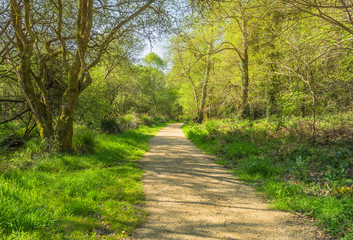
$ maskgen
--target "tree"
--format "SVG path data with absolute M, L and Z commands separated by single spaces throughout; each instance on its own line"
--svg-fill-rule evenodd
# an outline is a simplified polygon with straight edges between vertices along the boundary
M 217 23 L 212 19 L 208 20 L 196 17 L 196 18 L 189 20 L 194 22 L 189 32 L 180 33 L 175 39 L 172 39 L 174 45 L 171 51 L 174 53 L 174 71 L 180 72 L 173 76 L 179 75 L 182 79 L 186 79 L 186 82 L 191 85 L 193 93 L 194 105 L 196 109 L 196 115 L 194 118 L 194 122 L 202 123 L 205 117 L 207 100 L 209 93 L 209 87 L 212 76 L 212 69 L 214 65 L 214 56 L 218 51 L 219 45 L 218 45 L 222 37 L 221 29 L 217 27 Z
M 353 11 L 353 5 L 352 1 L 348 0 L 340 0 L 336 1 L 324 0 L 288 0 L 284 2 L 301 11 L 324 20 L 329 23 L 334 25 L 352 35 L 353 33 L 353 17 L 352 19 Z
M 219 10 L 220 15 L 225 23 L 225 40 L 222 44 L 222 49 L 219 51 L 228 50 L 233 50 L 237 55 L 240 61 L 241 71 L 241 100 L 239 108 L 239 114 L 242 116 L 249 116 L 249 112 L 247 108 L 248 104 L 249 90 L 250 79 L 249 74 L 249 52 L 251 48 L 259 44 L 260 43 L 254 41 L 256 34 L 262 23 L 265 19 L 273 3 L 272 1 L 236 1 L 229 3 L 221 4 Z
M 175 117 L 178 113 L 178 106 L 176 103 L 176 97 L 175 88 L 173 84 L 168 84 L 166 80 L 166 76 L 165 72 L 166 64 L 164 60 L 160 58 L 157 54 L 151 52 L 142 59 L 142 65 L 136 66 L 136 70 L 138 82 L 139 96 L 145 100 L 143 102 L 142 99 L 136 100 L 138 112 L 154 116 L 162 116 Z M 140 108 L 144 105 L 144 110 Z
M 158 89 L 163 83 L 164 78 L 165 76 L 163 72 L 160 70 L 164 70 L 165 65 L 162 59 L 156 54 L 152 52 L 151 53 L 145 56 L 142 60 L 142 61 L 146 66 L 141 67 L 141 70 L 140 79 L 147 90 L 150 94 L 152 99 L 153 111 L 154 115 L 157 115 L 159 111 L 158 106 L 159 105 L 157 101 L 157 93 Z
M 6 19 L 1 26 L 1 52 L 4 59 L 11 65 L 26 100 L 35 117 L 41 137 L 55 139 L 59 148 L 64 151 L 72 151 L 73 124 L 75 104 L 79 96 L 92 82 L 90 70 L 99 63 L 103 55 L 109 50 L 112 43 L 119 41 L 134 30 L 138 31 L 145 27 L 141 23 L 141 16 L 152 18 L 156 16 L 154 7 L 160 8 L 163 1 L 152 0 L 140 1 L 133 4 L 123 1 L 119 1 L 113 4 L 104 1 L 84 0 L 73 2 L 60 0 L 52 1 L 10 0 L 9 4 L 3 7 L 6 11 L 1 12 L 1 16 Z M 55 78 L 55 83 L 63 88 L 62 94 L 59 96 L 60 104 L 57 117 L 55 113 L 53 99 L 50 93 L 50 82 L 53 82 L 50 73 L 50 64 L 59 65 L 61 69 L 59 76 Z
M 206 97 L 206 111 L 210 115 L 213 108 L 212 116 L 217 117 L 231 116 L 231 112 L 237 112 L 246 117 L 257 118 L 276 114 L 280 116 L 284 113 L 291 115 L 312 116 L 312 132 L 315 137 L 315 116 L 320 113 L 340 109 L 348 109 L 350 96 L 351 76 L 352 72 L 349 67 L 351 63 L 351 37 L 347 31 L 343 31 L 335 25 L 293 7 L 288 8 L 288 2 L 272 1 L 238 1 L 228 2 L 216 1 L 193 1 L 199 3 L 202 11 L 202 20 L 197 21 L 193 19 L 187 22 L 184 34 L 180 33 L 170 41 L 173 57 L 173 66 L 171 78 L 180 83 L 180 101 L 187 116 L 199 115 L 198 111 L 201 104 L 202 88 L 206 58 L 210 54 L 212 63 L 211 74 Z M 325 6 L 321 6 L 323 12 L 347 25 L 350 20 L 344 21 L 343 11 L 349 19 L 348 9 L 349 5 L 343 6 L 338 3 L 334 6 L 325 10 Z M 214 31 L 218 35 L 211 51 L 205 51 L 205 47 L 210 40 L 210 36 L 202 40 L 201 35 L 207 32 L 205 22 L 214 24 Z M 331 89 L 336 89 L 344 94 L 336 94 Z M 317 3 L 321 1 L 303 1 Z M 306 11 L 313 10 L 307 7 Z

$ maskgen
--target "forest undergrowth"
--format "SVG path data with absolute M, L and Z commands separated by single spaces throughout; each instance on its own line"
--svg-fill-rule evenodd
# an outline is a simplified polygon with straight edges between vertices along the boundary
M 129 235 L 132 231 L 145 218 L 145 213 L 140 206 L 145 198 L 141 182 L 143 171 L 138 165 L 138 161 L 149 147 L 148 140 L 156 134 L 166 123 L 148 126 L 142 126 L 138 129 L 128 130 L 120 134 L 107 134 L 84 127 L 76 127 L 74 141 L 77 151 L 74 155 L 42 150 L 47 144 L 34 136 L 25 142 L 25 147 L 12 151 L 2 150 L 0 165 L 0 239 L 118 239 Z M 6 130 L 3 124 L 2 132 Z
M 310 118 L 267 119 L 251 121 L 247 120 L 226 119 L 220 120 L 208 120 L 201 124 L 187 123 L 183 129 L 188 138 L 204 151 L 218 156 L 218 163 L 227 166 L 240 179 L 245 181 L 254 186 L 271 200 L 271 206 L 276 209 L 299 213 L 308 219 L 314 219 L 320 228 L 335 239 L 353 239 L 353 122 L 351 114 L 333 115 L 318 118 L 315 140 L 313 139 L 311 122 Z

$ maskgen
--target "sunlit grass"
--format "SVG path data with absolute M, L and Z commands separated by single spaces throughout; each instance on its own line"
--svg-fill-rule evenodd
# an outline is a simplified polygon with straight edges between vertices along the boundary
M 135 227 L 143 221 L 145 213 L 139 206 L 143 203 L 144 195 L 141 182 L 143 171 L 138 165 L 138 161 L 149 147 L 148 140 L 158 132 L 166 124 L 152 127 L 143 126 L 137 130 L 128 131 L 124 134 L 116 135 L 98 134 L 97 139 L 97 148 L 93 154 L 79 154 L 75 155 L 63 154 L 55 154 L 30 158 L 24 153 L 15 155 L 8 161 L 12 168 L 4 170 L 0 178 L 0 236 L 4 239 L 95 239 L 99 238 L 110 239 L 118 239 L 131 233 Z

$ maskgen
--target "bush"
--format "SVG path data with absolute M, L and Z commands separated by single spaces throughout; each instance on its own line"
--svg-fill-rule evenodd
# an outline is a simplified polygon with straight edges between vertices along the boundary
M 85 127 L 78 127 L 75 131 L 73 139 L 73 144 L 76 150 L 82 153 L 94 153 L 97 145 L 98 144 L 97 139 L 97 134 L 95 131 Z
M 162 116 L 154 116 L 154 117 L 153 121 L 157 123 L 167 123 L 169 121 L 168 117 Z
M 23 137 L 20 136 L 16 134 L 12 134 L 10 135 L 5 137 L 1 139 L 0 140 L 0 147 L 3 147 L 8 149 L 12 149 L 24 146 L 25 144 Z
M 37 138 L 32 138 L 26 142 L 26 150 L 29 154 L 34 155 L 32 154 L 37 154 L 42 153 L 45 147 L 46 143 L 45 139 L 44 141 L 39 137 L 35 137 Z
M 152 126 L 153 124 L 154 123 L 152 118 L 146 115 L 142 115 L 140 118 L 140 121 L 142 125 L 148 126 Z
M 217 122 L 215 121 L 209 120 L 211 121 L 207 121 L 205 125 L 205 128 L 209 135 L 217 135 L 219 133 L 218 126 Z
M 120 126 L 115 119 L 111 118 L 109 119 L 102 119 L 100 122 L 100 127 L 103 132 L 110 134 L 115 134 L 122 133 L 122 130 Z
M 138 119 L 135 115 L 131 114 L 126 114 L 128 115 L 121 116 L 119 119 L 119 123 L 121 127 L 122 131 L 125 131 L 129 129 L 137 129 L 139 128 Z
M 7 123 L 0 125 L 0 148 L 2 148 L 7 150 L 11 150 L 20 147 L 24 146 L 25 143 L 22 137 L 23 133 L 21 133 L 22 128 L 20 124 L 15 124 L 17 123 L 9 122 L 11 123 Z

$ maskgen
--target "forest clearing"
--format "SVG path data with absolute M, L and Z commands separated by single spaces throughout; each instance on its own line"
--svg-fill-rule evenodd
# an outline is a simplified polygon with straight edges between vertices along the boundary
M 353 4 L 351 0 L 141 0 L 137 1 L 117 0 L 0 0 L 0 239 L 267 239 L 353 239 L 353 29 Z

